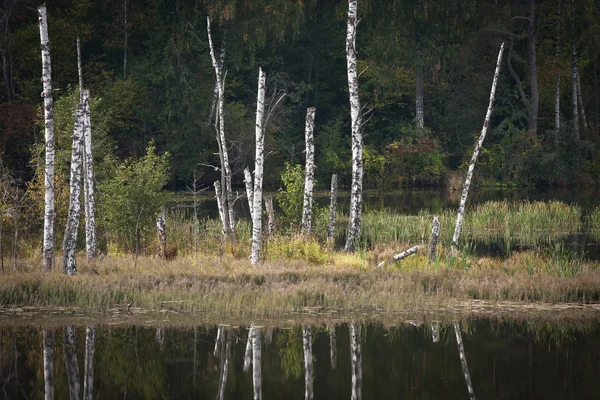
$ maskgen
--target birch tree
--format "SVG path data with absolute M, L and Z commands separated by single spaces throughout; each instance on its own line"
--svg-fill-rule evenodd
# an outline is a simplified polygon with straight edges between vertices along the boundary
M 352 151 L 352 179 L 350 201 L 350 214 L 347 239 L 345 247 L 345 251 L 354 251 L 360 232 L 361 225 L 362 203 L 363 159 L 362 116 L 359 97 L 358 86 L 357 60 L 355 47 L 356 39 L 356 31 L 358 22 L 357 13 L 357 0 L 348 0 L 349 7 L 348 12 L 346 43 L 346 52 L 349 98 L 351 113 Z
M 422 17 L 424 13 L 423 6 L 423 0 L 418 0 L 417 5 L 417 12 L 415 24 L 416 28 L 415 40 L 416 48 L 416 60 L 415 83 L 416 113 L 416 124 L 419 135 L 423 135 L 424 123 L 424 112 L 423 79 L 423 70 L 422 31 Z
M 252 354 L 253 376 L 253 395 L 254 400 L 262 400 L 262 382 L 261 359 L 261 337 L 260 328 L 254 327 L 252 330 Z
M 350 330 L 350 340 L 351 362 L 351 383 L 352 381 L 351 396 L 352 400 L 362 400 L 362 360 L 361 337 L 360 327 L 355 323 L 351 323 L 349 328 Z
M 314 398 L 313 379 L 313 363 L 312 344 L 312 340 L 311 327 L 305 326 L 303 328 L 303 346 L 304 358 L 305 380 L 305 400 L 311 400 Z
M 84 196 L 86 247 L 87 258 L 89 262 L 97 257 L 97 242 L 96 229 L 94 183 L 94 169 L 92 144 L 91 123 L 90 94 L 87 88 L 82 91 L 82 100 L 84 107 L 84 121 L 83 144 L 84 150 L 83 154 L 84 176 Z
M 96 335 L 96 326 L 87 326 L 86 329 L 85 355 L 84 366 L 84 383 L 83 400 L 93 400 L 93 388 L 94 358 Z
M 167 233 L 166 230 L 166 216 L 165 207 L 163 206 L 160 210 L 156 218 L 157 232 L 159 240 L 159 256 L 164 259 L 166 256 Z
M 256 264 L 260 262 L 260 251 L 262 231 L 262 222 L 261 218 L 262 200 L 263 169 L 264 165 L 264 112 L 265 90 L 266 75 L 260 67 L 259 72 L 257 102 L 255 133 L 256 142 L 255 155 L 254 187 L 253 194 L 252 229 L 251 263 Z
M 504 43 L 502 43 L 498 56 L 490 94 L 490 98 L 482 130 L 470 162 L 463 189 L 460 202 L 455 229 L 452 242 L 452 250 L 456 253 L 458 246 L 458 241 L 460 237 L 464 212 L 469 189 L 478 155 L 486 135 L 493 107 L 495 94 L 504 48 Z
M 75 327 L 70 326 L 63 329 L 63 352 L 67 376 L 69 391 L 69 396 L 70 400 L 79 400 L 80 385 L 79 376 L 79 372 L 77 360 L 75 336 Z
M 44 105 L 45 147 L 45 179 L 44 224 L 43 251 L 43 263 L 42 267 L 44 272 L 50 271 L 52 267 L 54 252 L 54 218 L 55 214 L 54 207 L 55 200 L 54 185 L 55 145 L 54 130 L 54 119 L 52 94 L 51 73 L 50 44 L 48 36 L 48 28 L 46 6 L 42 5 L 38 9 L 42 62 L 42 74 Z
M 77 237 L 80 215 L 81 173 L 82 167 L 83 134 L 84 128 L 84 106 L 80 103 L 77 108 L 75 116 L 72 144 L 70 181 L 70 193 L 69 208 L 63 243 L 63 273 L 70 275 L 74 275 L 77 271 L 76 264 L 76 251 Z
M 455 333 L 459 354 L 460 359 L 464 377 L 467 387 L 470 399 L 471 400 L 476 400 L 475 396 L 474 391 L 471 380 L 466 358 L 460 327 L 459 323 L 456 321 L 454 321 L 454 327 Z
M 337 200 L 338 189 L 337 180 L 337 174 L 333 174 L 331 178 L 331 186 L 329 218 L 328 232 L 327 241 L 330 242 L 334 240 L 335 236 L 335 228 Z
M 314 162 L 314 121 L 316 108 L 311 107 L 307 109 L 305 125 L 305 152 L 306 156 L 305 169 L 304 196 L 303 203 L 302 226 L 305 234 L 311 234 L 313 194 L 314 180 L 314 171 L 315 167 Z
M 54 400 L 54 363 L 53 365 L 54 357 L 54 331 L 47 329 L 42 329 L 43 354 L 44 376 L 44 396 L 45 400 Z
M 253 205 L 253 182 L 251 173 L 248 167 L 245 167 L 244 172 L 244 179 L 246 190 L 246 194 L 248 202 L 249 210 L 252 221 L 252 214 L 254 210 Z

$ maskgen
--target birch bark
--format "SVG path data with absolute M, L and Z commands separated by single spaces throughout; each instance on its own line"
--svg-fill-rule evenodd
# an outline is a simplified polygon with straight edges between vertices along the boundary
M 219 384 L 218 399 L 223 400 L 226 387 L 230 359 L 231 357 L 231 352 L 232 338 L 231 333 L 224 331 L 225 340 L 224 350 L 225 354 L 222 358 L 221 375 L 219 380 Z
M 54 332 L 47 329 L 42 329 L 43 349 L 44 378 L 44 395 L 45 400 L 54 400 L 54 366 L 53 362 L 54 358 Z
M 422 22 L 421 18 L 423 14 L 423 4 L 422 0 L 418 0 L 417 4 L 416 29 L 415 41 L 416 47 L 416 71 L 415 75 L 416 81 L 415 89 L 416 107 L 416 124 L 419 135 L 423 135 L 424 121 L 424 113 L 423 90 L 423 63 L 422 40 L 422 36 L 421 32 L 422 28 Z
M 277 226 L 275 216 L 273 202 L 273 197 L 268 195 L 265 199 L 265 207 L 267 214 L 267 233 L 269 237 L 274 236 L 277 230 Z
M 84 122 L 84 106 L 80 102 L 75 114 L 74 128 L 72 140 L 71 168 L 70 175 L 70 198 L 68 214 L 63 243 L 63 273 L 70 275 L 74 275 L 77 271 L 76 264 L 76 247 L 81 205 L 80 203 L 81 185 L 82 158 Z
M 311 400 L 314 398 L 313 379 L 313 362 L 312 345 L 312 341 L 311 328 L 304 325 L 303 330 L 303 344 L 304 358 L 305 380 L 305 400 Z
M 93 400 L 93 385 L 94 363 L 95 342 L 96 338 L 96 326 L 87 326 L 86 329 L 85 355 L 84 368 L 84 385 L 83 400 Z
M 350 214 L 348 232 L 345 248 L 346 251 L 354 251 L 360 234 L 362 207 L 363 160 L 362 116 L 361 112 L 358 88 L 357 59 L 355 47 L 356 39 L 356 30 L 358 22 L 357 13 L 357 0 L 348 0 L 349 7 L 348 12 L 346 43 L 346 51 L 347 69 L 349 92 L 349 99 L 351 111 L 352 147 L 352 182 L 350 204 Z
M 331 178 L 331 194 L 330 201 L 329 220 L 327 241 L 330 242 L 334 240 L 335 236 L 335 229 L 337 200 L 338 189 L 337 178 L 337 174 L 333 174 Z
M 75 336 L 75 327 L 71 326 L 63 328 L 63 351 L 67 376 L 69 389 L 69 396 L 70 400 L 78 400 L 79 398 L 80 385 L 79 376 L 79 372 L 77 360 Z
M 311 233 L 312 215 L 313 192 L 314 182 L 314 171 L 315 167 L 314 162 L 314 121 L 316 108 L 311 107 L 307 109 L 305 125 L 305 152 L 306 156 L 305 169 L 304 198 L 303 203 L 302 226 L 305 234 L 309 235 Z
M 243 368 L 243 372 L 247 372 L 251 364 L 252 360 L 252 355 L 253 345 L 252 347 L 253 333 L 254 328 L 255 327 L 251 326 L 248 331 L 248 335 L 245 350 Z
M 213 185 L 215 189 L 215 195 L 217 202 L 218 211 L 222 222 L 222 232 L 225 236 L 229 230 L 228 217 L 228 213 L 225 211 L 223 203 L 224 199 L 222 194 L 221 185 L 221 181 L 215 181 Z
M 353 400 L 362 400 L 362 360 L 361 337 L 360 327 L 355 323 L 351 323 L 350 328 L 351 366 L 351 375 L 352 379 L 351 398 Z
M 474 390 L 472 385 L 467 363 L 460 327 L 459 323 L 456 320 L 454 323 L 454 327 L 457 344 L 459 351 L 459 355 L 463 372 L 469 395 L 470 400 L 475 400 Z
M 253 201 L 254 210 L 252 213 L 253 224 L 252 222 L 252 236 L 251 263 L 256 264 L 260 262 L 260 252 L 262 229 L 261 213 L 262 207 L 262 188 L 263 180 L 264 152 L 264 110 L 265 88 L 266 76 L 263 70 L 259 69 L 257 104 L 255 134 L 256 138 L 255 161 Z
M 159 240 L 159 256 L 164 259 L 166 258 L 166 246 L 167 242 L 166 221 L 166 213 L 164 205 L 160 210 L 156 218 L 157 232 Z
M 251 220 L 253 219 L 252 216 L 254 211 L 253 204 L 253 184 L 252 177 L 250 171 L 248 167 L 247 166 L 244 170 L 244 179 L 246 190 L 246 194 L 247 196 Z
M 466 178 L 461 197 L 454 234 L 452 242 L 452 250 L 456 253 L 461 231 L 464 212 L 469 189 L 478 155 L 486 135 L 492 111 L 497 83 L 504 49 L 504 43 L 502 43 L 498 56 L 496 67 L 493 80 L 488 108 L 481 133 L 470 162 Z
M 53 102 L 52 96 L 51 73 L 50 44 L 48 36 L 48 26 L 47 21 L 46 6 L 43 5 L 38 8 L 42 61 L 42 74 L 44 105 L 45 141 L 45 193 L 44 216 L 43 260 L 43 272 L 47 272 L 51 270 L 53 261 L 54 251 L 54 223 L 55 209 L 54 205 L 55 201 L 54 182 L 55 148 L 54 127 Z
M 428 252 L 429 262 L 432 263 L 436 261 L 437 257 L 437 245 L 439 236 L 440 226 L 440 222 L 438 217 L 434 217 L 432 225 L 432 232 L 430 238 Z
M 260 328 L 254 327 L 252 331 L 252 351 L 253 357 L 252 361 L 253 367 L 253 395 L 254 400 L 262 400 L 262 383 L 261 360 L 261 345 Z
M 81 103 L 83 100 L 83 80 L 82 69 L 81 56 L 80 39 L 78 36 L 76 41 L 77 47 L 77 57 L 79 85 L 80 101 Z
M 83 138 L 84 151 L 83 155 L 84 167 L 84 190 L 86 246 L 87 258 L 89 262 L 97 257 L 97 241 L 96 230 L 95 207 L 94 182 L 94 173 L 92 143 L 91 124 L 90 95 L 88 88 L 82 91 L 83 102 L 85 109 L 85 114 Z

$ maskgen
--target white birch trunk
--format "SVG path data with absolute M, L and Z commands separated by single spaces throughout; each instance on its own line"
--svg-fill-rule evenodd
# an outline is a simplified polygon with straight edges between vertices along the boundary
M 311 328 L 304 326 L 303 329 L 303 344 L 304 358 L 305 380 L 305 400 L 311 400 L 314 398 L 313 379 L 313 366 L 312 343 Z
M 264 119 L 264 110 L 265 88 L 266 76 L 263 70 L 259 69 L 257 104 L 256 121 L 255 132 L 256 138 L 255 161 L 253 201 L 254 210 L 252 213 L 252 236 L 251 263 L 256 264 L 260 262 L 260 253 L 262 230 L 261 209 L 262 211 L 262 188 L 263 180 L 264 154 L 264 129 L 263 125 Z
M 248 335 L 245 350 L 244 356 L 243 371 L 246 372 L 248 371 L 252 361 L 252 355 L 253 345 L 252 347 L 253 333 L 254 328 L 255 327 L 251 326 L 248 331 Z
M 71 169 L 70 174 L 70 195 L 69 208 L 63 243 L 63 273 L 70 275 L 74 275 L 77 271 L 76 264 L 76 247 L 81 205 L 80 203 L 81 187 L 82 160 L 84 123 L 85 119 L 84 114 L 85 112 L 84 105 L 80 103 L 77 108 L 75 115 L 74 127 L 72 139 Z
M 83 82 L 82 67 L 81 56 L 80 39 L 78 36 L 76 41 L 77 47 L 77 58 L 78 70 L 79 86 L 80 102 L 84 101 L 83 100 Z
M 329 327 L 329 333 L 330 355 L 330 361 L 331 367 L 334 371 L 335 370 L 337 366 L 337 344 L 336 329 L 336 325 L 334 324 L 334 325 Z
M 166 213 L 164 205 L 160 210 L 156 218 L 157 232 L 159 240 L 159 256 L 164 259 L 166 256 L 167 233 L 166 230 Z
M 223 334 L 224 336 L 224 327 L 221 325 L 219 325 L 217 331 L 215 341 L 215 345 L 213 353 L 214 358 L 215 357 L 219 357 L 221 349 L 222 344 L 224 339 Z
M 502 43 L 498 56 L 495 72 L 494 74 L 489 103 L 481 133 L 470 162 L 466 178 L 461 197 L 455 229 L 452 242 L 452 250 L 456 253 L 462 227 L 462 223 L 467 197 L 478 155 L 486 135 L 493 107 L 495 94 L 504 48 L 504 43 Z
M 358 86 L 357 60 L 355 47 L 356 39 L 356 30 L 358 22 L 357 13 L 357 0 L 348 0 L 349 7 L 348 14 L 346 44 L 347 74 L 348 76 L 349 98 L 351 113 L 352 147 L 352 177 L 350 205 L 350 214 L 348 232 L 345 248 L 346 251 L 354 251 L 360 234 L 361 223 L 362 205 L 363 163 L 362 117 L 359 97 Z
M 232 338 L 230 332 L 224 331 L 225 340 L 225 349 L 224 347 L 225 353 L 223 358 L 222 356 L 222 360 L 221 375 L 219 380 L 219 384 L 218 399 L 220 400 L 224 400 L 224 394 L 226 387 L 230 359 L 231 357 L 231 346 Z
M 96 335 L 96 326 L 87 326 L 86 329 L 85 357 L 84 372 L 84 385 L 83 400 L 93 400 L 93 386 L 94 364 L 94 358 Z
M 265 207 L 267 214 L 267 233 L 270 238 L 276 234 L 277 227 L 274 210 L 273 201 L 273 197 L 268 195 L 265 199 Z
M 43 347 L 43 353 L 44 375 L 44 395 L 45 400 L 54 400 L 54 363 L 53 365 L 54 358 L 54 332 L 47 329 L 42 329 Z
M 362 360 L 361 337 L 361 332 L 360 327 L 355 323 L 351 323 L 349 328 L 350 330 L 351 364 L 351 375 L 352 379 L 351 398 L 353 400 L 362 400 Z
M 247 166 L 244 170 L 244 180 L 246 189 L 246 193 L 248 201 L 249 208 L 251 220 L 253 219 L 253 214 L 254 210 L 253 205 L 253 183 L 252 176 L 248 167 Z
M 440 226 L 440 222 L 438 217 L 434 217 L 432 225 L 432 231 L 429 243 L 428 254 L 430 264 L 431 263 L 435 262 L 437 258 L 437 245 L 439 236 Z
M 84 162 L 84 188 L 85 216 L 86 248 L 87 258 L 89 262 L 97 257 L 97 243 L 96 230 L 95 207 L 94 182 L 93 154 L 92 147 L 91 120 L 90 97 L 89 90 L 86 89 L 82 91 L 83 104 L 85 108 L 84 139 L 84 154 L 83 158 Z
M 422 245 L 417 245 L 410 248 L 405 251 L 395 255 L 391 258 L 391 262 L 394 262 L 402 260 L 413 254 L 415 254 L 419 249 L 423 247 Z M 385 265 L 386 261 L 383 261 L 377 265 L 377 268 L 381 268 Z
M 229 230 L 229 226 L 227 221 L 228 217 L 227 213 L 225 211 L 223 204 L 223 199 L 221 187 L 221 181 L 215 181 L 213 185 L 215 189 L 215 195 L 217 202 L 218 211 L 222 222 L 222 232 L 225 236 Z
M 306 154 L 305 169 L 304 196 L 303 204 L 302 225 L 305 234 L 309 235 L 311 233 L 312 217 L 313 192 L 314 182 L 314 171 L 315 167 L 314 162 L 314 121 L 316 108 L 311 107 L 307 109 L 305 125 L 305 156 Z
M 252 331 L 252 350 L 253 358 L 252 362 L 253 366 L 253 395 L 254 400 L 262 400 L 262 383 L 261 360 L 261 339 L 260 328 L 254 327 Z
M 54 124 L 51 76 L 50 42 L 48 36 L 48 28 L 46 10 L 46 6 L 43 5 L 38 8 L 42 61 L 42 74 L 44 105 L 45 139 L 45 193 L 44 216 L 43 259 L 43 271 L 47 272 L 51 270 L 53 261 L 54 251 L 54 218 L 55 214 L 54 177 L 55 151 Z
M 474 390 L 471 381 L 467 363 L 461 332 L 460 327 L 457 321 L 454 322 L 454 327 L 459 353 L 462 368 L 470 399 L 471 400 L 475 400 Z
M 226 200 L 224 208 L 228 214 L 229 229 L 232 235 L 235 233 L 235 219 L 233 205 L 233 194 L 231 184 L 232 174 L 229 162 L 228 151 L 225 137 L 224 114 L 224 78 L 221 64 L 216 57 L 212 40 L 210 24 L 210 18 L 207 16 L 207 31 L 209 42 L 209 46 L 212 63 L 215 72 L 218 88 L 218 101 L 217 105 L 218 127 L 218 132 L 222 161 L 221 170 L 224 175 Z
M 419 43 L 417 51 L 416 74 L 416 94 L 416 123 L 418 131 L 420 137 L 423 133 L 424 125 L 424 107 L 423 84 L 423 60 L 422 53 Z
M 77 360 L 75 336 L 75 327 L 70 326 L 63 329 L 63 352 L 68 382 L 70 400 L 79 400 L 80 385 L 79 376 L 79 372 Z
M 578 104 L 582 122 L 584 132 L 588 133 L 587 132 L 587 120 L 586 116 L 585 111 L 582 94 L 580 80 L 580 75 L 578 69 L 578 65 L 577 68 L 576 80 L 577 88 L 577 92 Z
M 327 241 L 330 242 L 335 239 L 335 226 L 337 209 L 337 197 L 338 193 L 337 174 L 333 174 L 331 178 L 331 194 L 330 201 L 329 220 Z

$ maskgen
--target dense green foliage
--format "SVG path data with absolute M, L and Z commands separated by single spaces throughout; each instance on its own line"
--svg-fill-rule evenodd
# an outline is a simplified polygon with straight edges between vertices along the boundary
M 266 187 L 277 187 L 285 163 L 303 163 L 303 136 L 305 107 L 316 106 L 316 174 L 320 182 L 327 182 L 334 172 L 346 186 L 350 180 L 350 125 L 344 48 L 347 4 L 343 1 L 302 0 L 180 0 L 176 1 L 116 0 L 59 0 L 48 5 L 55 99 L 72 96 L 68 86 L 77 84 L 75 37 L 82 37 L 84 83 L 100 101 L 92 115 L 94 134 L 101 128 L 120 159 L 143 155 L 148 141 L 154 139 L 158 150 L 171 153 L 170 188 L 183 188 L 196 173 L 206 185 L 216 180 L 218 172 L 206 165 L 218 165 L 214 127 L 210 115 L 215 76 L 208 51 L 205 16 L 211 16 L 216 50 L 225 42 L 225 126 L 233 161 L 234 184 L 242 186 L 242 169 L 253 162 L 255 95 L 258 66 L 264 67 L 268 75 L 267 106 L 282 92 L 287 94 L 283 103 L 272 113 L 267 126 L 265 180 Z M 360 94 L 371 118 L 364 127 L 366 187 L 442 184 L 447 173 L 465 167 L 484 118 L 497 51 L 502 41 L 511 47 L 502 68 L 490 130 L 476 172 L 476 183 L 511 185 L 591 184 L 600 180 L 597 73 L 600 55 L 600 6 L 594 0 L 563 2 L 559 14 L 556 0 L 535 0 L 535 37 L 540 101 L 537 134 L 528 133 L 530 82 L 526 27 L 527 1 L 420 1 L 384 2 L 367 0 L 360 2 L 357 44 Z M 0 69 L 0 146 L 3 161 L 18 179 L 30 180 L 34 173 L 28 162 L 28 146 L 43 139 L 34 109 L 41 104 L 39 35 L 34 0 L 6 0 L 0 10 Z M 577 51 L 588 130 L 581 125 L 578 139 L 573 131 L 571 76 L 571 48 Z M 414 129 L 417 49 L 421 49 L 423 70 L 425 130 Z M 554 125 L 555 73 L 560 73 L 562 129 L 557 132 Z M 507 67 L 509 62 L 522 82 L 523 94 Z

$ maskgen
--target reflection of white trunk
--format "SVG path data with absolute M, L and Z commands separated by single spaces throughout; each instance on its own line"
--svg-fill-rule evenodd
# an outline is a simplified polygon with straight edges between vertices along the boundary
M 352 400 L 362 400 L 362 361 L 361 338 L 361 330 L 360 326 L 353 322 L 350 327 L 351 367 L 352 384 L 351 397 Z
M 253 184 L 252 177 L 250 171 L 248 167 L 247 166 L 244 170 L 244 180 L 246 189 L 246 193 L 248 201 L 249 209 L 251 218 L 252 220 L 252 213 L 254 212 L 253 203 Z
M 84 193 L 86 228 L 86 249 L 88 261 L 96 258 L 97 254 L 96 224 L 95 215 L 94 181 L 93 158 L 92 148 L 91 125 L 90 95 L 88 89 L 82 91 L 83 103 L 85 107 L 84 140 Z
M 167 232 L 166 231 L 166 213 L 164 205 L 160 210 L 156 218 L 157 232 L 159 240 L 159 256 L 164 259 L 166 256 Z
M 265 199 L 265 207 L 267 214 L 267 233 L 270 238 L 275 235 L 277 228 L 274 210 L 273 201 L 273 197 L 268 195 Z
M 245 372 L 247 372 L 251 364 L 252 360 L 252 352 L 253 348 L 252 343 L 252 339 L 254 327 L 252 326 L 251 326 L 248 331 L 248 336 L 246 344 L 244 357 L 243 370 Z
M 438 343 L 440 339 L 439 326 L 437 323 L 431 323 L 432 339 L 432 340 L 434 343 Z
M 252 331 L 252 350 L 253 358 L 252 362 L 253 366 L 253 382 L 254 400 L 262 400 L 262 384 L 261 361 L 261 339 L 260 328 L 254 327 Z
M 71 326 L 63 328 L 63 351 L 68 382 L 70 398 L 72 400 L 78 400 L 80 389 L 79 372 L 77 360 L 75 337 L 75 328 Z
M 220 355 L 222 343 L 223 343 L 223 339 L 224 329 L 222 325 L 219 325 L 217 331 L 215 341 L 215 345 L 214 349 L 213 354 L 214 357 L 218 357 Z
M 55 215 L 54 206 L 55 201 L 54 190 L 54 175 L 55 153 L 53 102 L 52 96 L 51 73 L 50 44 L 48 37 L 48 28 L 46 10 L 46 6 L 44 4 L 38 8 L 42 61 L 42 74 L 44 105 L 45 141 L 45 192 L 44 215 L 43 259 L 43 272 L 51 271 L 54 253 L 54 219 Z
M 461 233 L 463 216 L 469 189 L 473 175 L 475 165 L 480 150 L 483 144 L 487 131 L 493 107 L 495 94 L 504 48 L 504 43 L 502 43 L 498 56 L 497 63 L 493 79 L 488 108 L 481 133 L 470 162 L 466 178 L 461 197 L 454 234 L 452 242 L 452 250 L 456 253 L 458 246 L 458 241 Z
M 357 13 L 357 0 L 348 0 L 349 7 L 348 14 L 346 44 L 347 74 L 348 76 L 349 98 L 351 113 L 352 151 L 352 177 L 350 207 L 350 214 L 347 239 L 345 247 L 345 251 L 354 251 L 360 234 L 362 207 L 363 161 L 362 116 L 359 97 L 358 86 L 357 60 L 355 47 L 356 41 L 356 30 L 358 22 Z
M 259 68 L 256 121 L 255 132 L 256 138 L 255 161 L 253 201 L 254 210 L 252 213 L 252 236 L 251 263 L 256 264 L 260 262 L 260 251 L 262 231 L 262 222 L 261 218 L 262 202 L 263 169 L 264 163 L 264 129 L 263 125 L 264 119 L 264 110 L 265 88 L 266 76 L 263 70 Z
M 83 400 L 93 400 L 93 386 L 94 364 L 95 341 L 96 339 L 96 326 L 87 326 L 86 329 L 85 360 L 84 371 L 84 385 Z
M 465 380 L 469 394 L 470 400 L 475 400 L 474 390 L 472 385 L 468 368 L 461 332 L 459 323 L 456 320 L 454 323 L 454 328 L 458 347 L 461 364 Z
M 313 383 L 313 365 L 312 344 L 311 327 L 303 327 L 303 346 L 304 356 L 305 378 L 305 400 L 312 400 L 314 396 Z
M 435 262 L 437 258 L 437 245 L 439 236 L 440 226 L 440 222 L 438 217 L 434 217 L 432 225 L 432 231 L 429 243 L 428 254 L 430 264 L 431 263 Z
M 314 153 L 314 128 L 315 108 L 311 107 L 307 109 L 305 125 L 305 152 L 306 156 L 305 171 L 304 193 L 302 222 L 302 226 L 305 234 L 311 234 L 312 214 L 313 193 L 314 181 Z
M 231 348 L 232 336 L 230 332 L 225 331 L 223 335 L 225 336 L 225 347 L 224 351 L 225 351 L 224 357 L 222 357 L 221 375 L 219 380 L 219 384 L 218 399 L 223 400 L 224 398 L 224 394 L 226 386 L 229 366 L 231 355 Z
M 84 122 L 84 105 L 80 103 L 75 113 L 74 128 L 72 139 L 71 170 L 70 173 L 70 196 L 68 216 L 63 241 L 63 273 L 70 275 L 74 275 L 77 270 L 76 265 L 76 247 L 81 205 L 80 202 L 83 140 Z
M 337 193 L 338 189 L 337 182 L 337 175 L 333 174 L 331 178 L 331 196 L 330 201 L 329 220 L 327 242 L 334 240 L 335 236 L 335 229 L 337 198 Z
M 54 367 L 53 363 L 54 357 L 54 353 L 53 349 L 54 343 L 54 332 L 47 329 L 42 329 L 43 343 L 43 353 L 44 375 L 45 396 L 45 400 L 54 400 Z
M 337 365 L 337 349 L 336 330 L 336 326 L 334 325 L 330 327 L 329 327 L 330 356 L 331 369 L 336 369 Z

